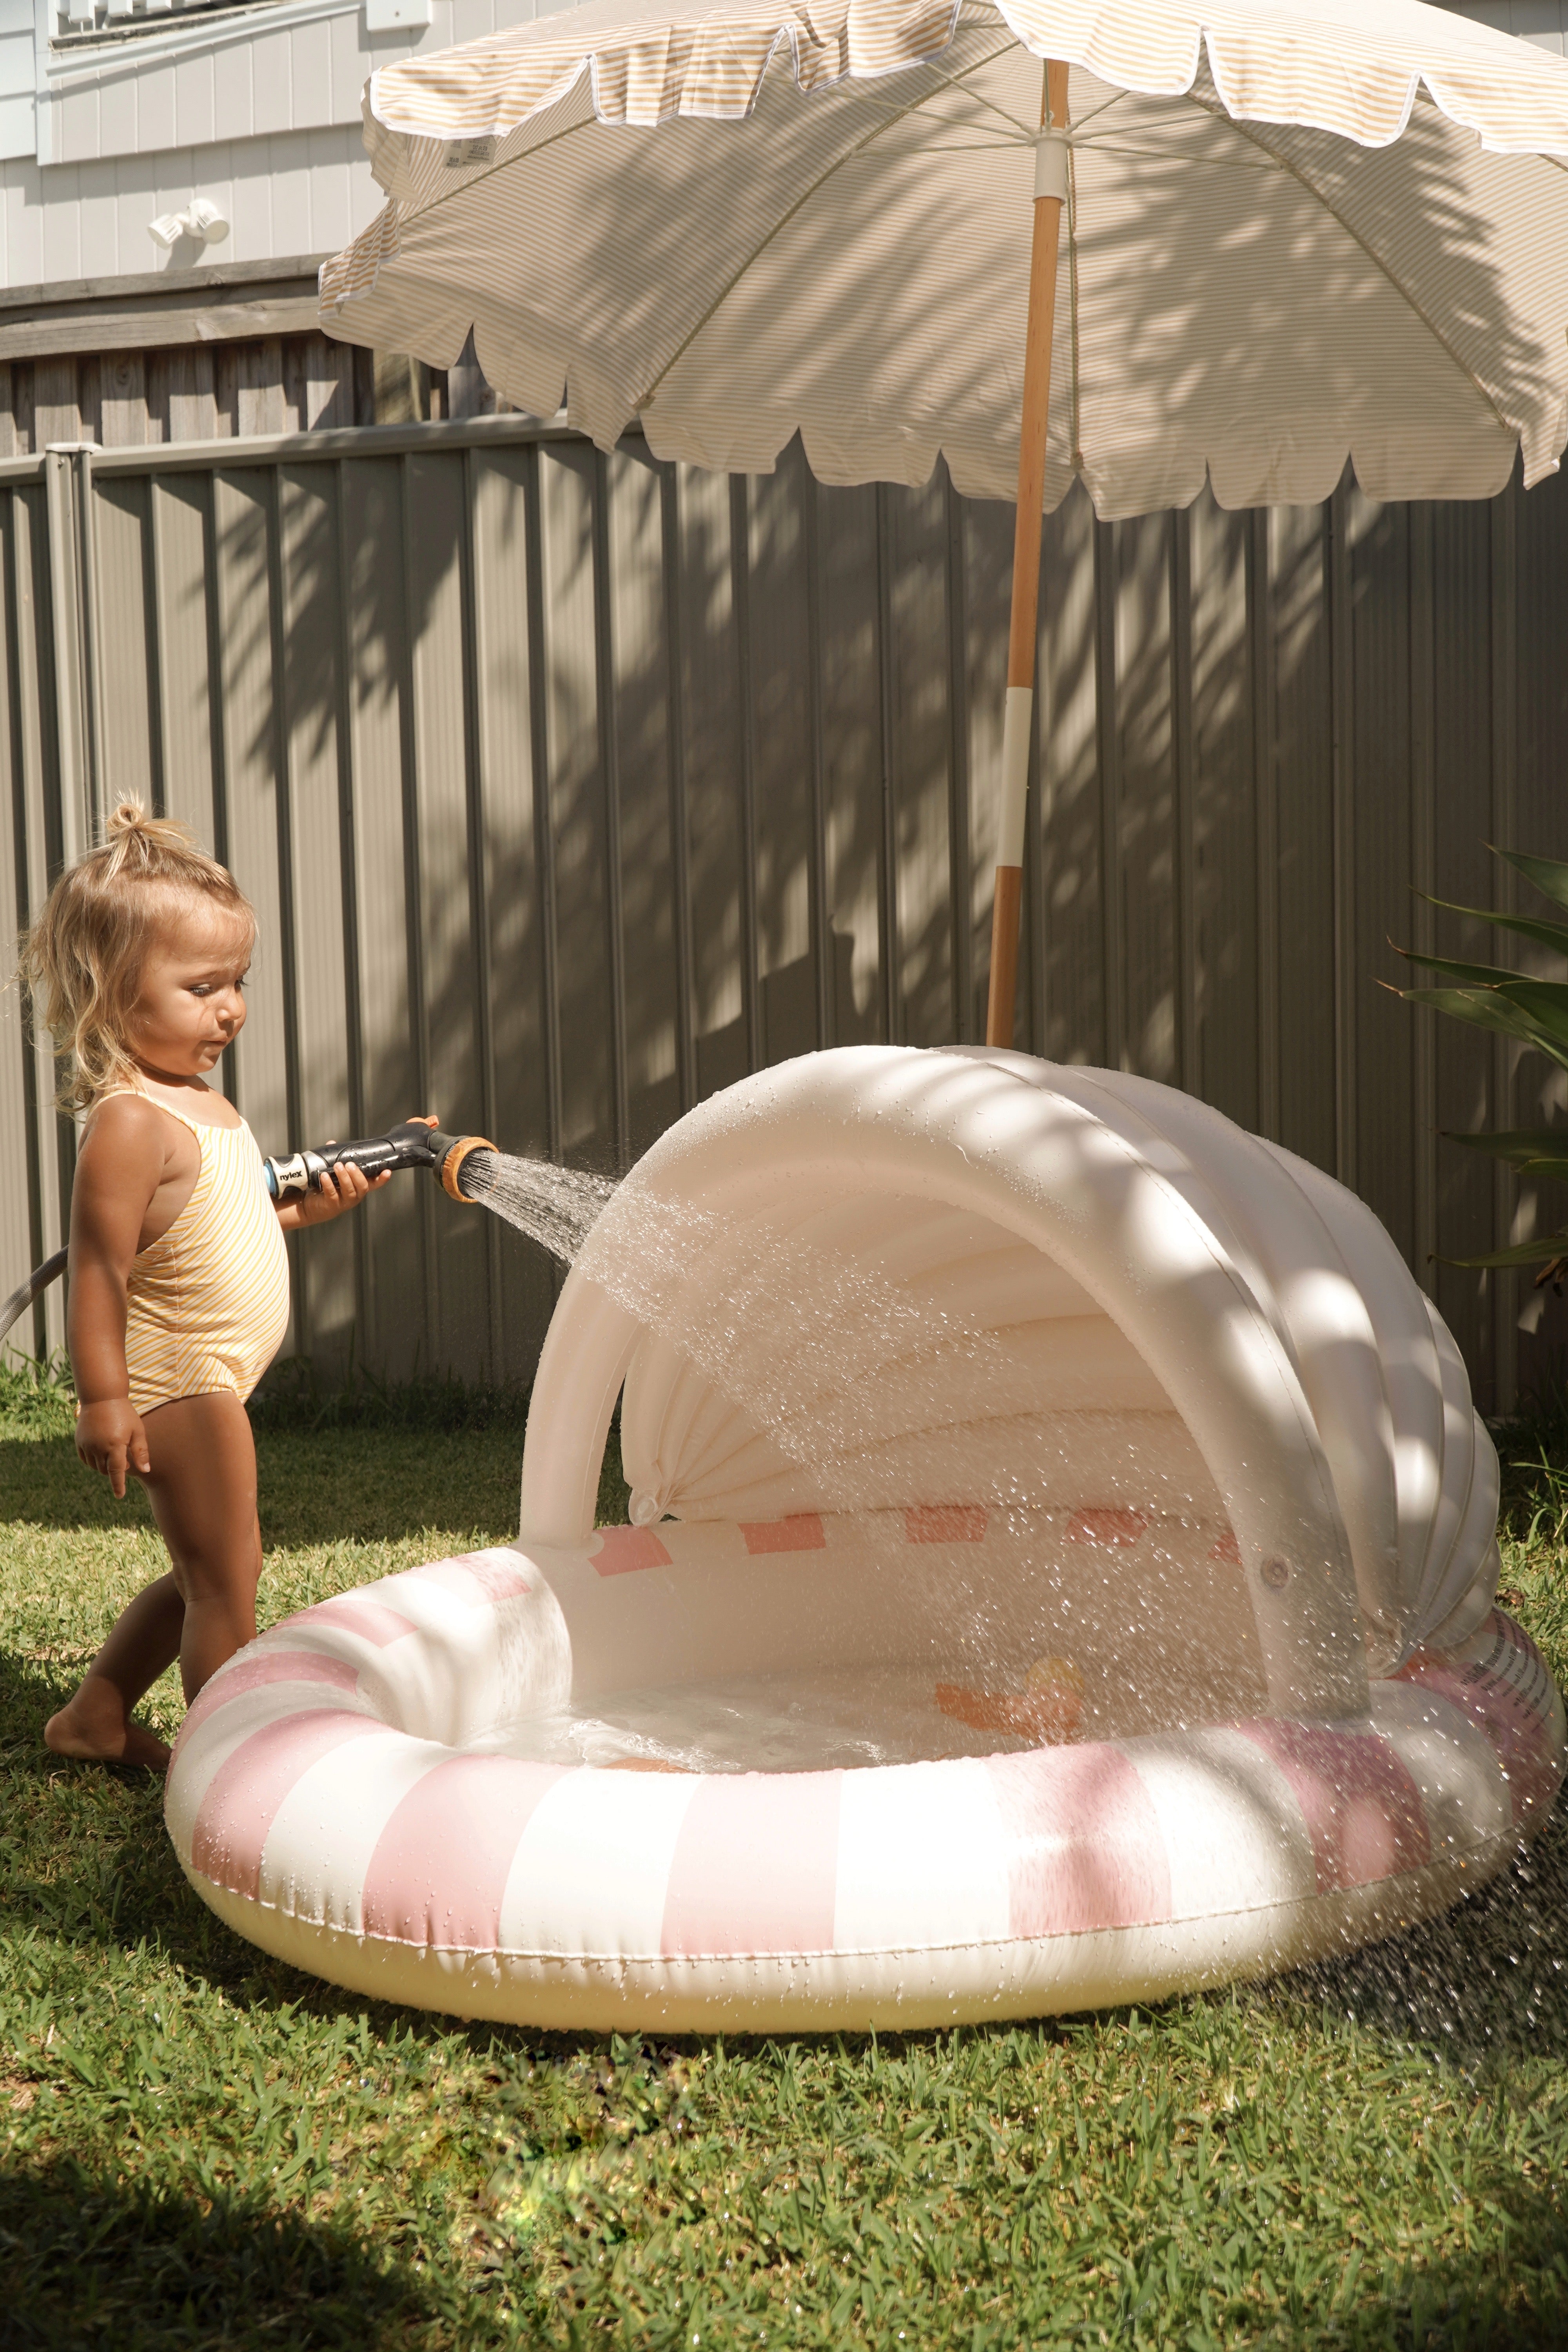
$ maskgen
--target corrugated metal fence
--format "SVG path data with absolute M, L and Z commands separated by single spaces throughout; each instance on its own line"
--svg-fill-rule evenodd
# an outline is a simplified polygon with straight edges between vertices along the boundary
M 123 790 L 188 818 L 234 868 L 261 915 L 249 1020 L 227 1081 L 266 1148 L 375 1129 L 418 1108 L 519 1150 L 605 1164 L 630 1158 L 686 1106 L 751 1068 L 821 1045 L 883 1037 L 917 1045 L 982 1035 L 1012 516 L 957 499 L 942 473 L 922 490 L 820 488 L 794 451 L 773 478 L 727 480 L 497 417 L 456 425 L 47 455 L 0 464 L 7 830 L 0 856 L 18 922 Z M 1522 1210 L 1495 1171 L 1435 1133 L 1554 1102 L 1539 1067 L 1402 1006 L 1376 985 L 1401 970 L 1386 940 L 1464 941 L 1463 928 L 1411 896 L 1507 902 L 1489 838 L 1568 856 L 1568 503 L 1559 484 L 1479 506 L 1375 508 L 1349 483 L 1323 508 L 1227 516 L 1213 506 L 1104 526 L 1078 494 L 1047 524 L 1042 625 L 1044 792 L 1032 795 L 1018 1042 L 1055 1056 L 1124 1065 L 1186 1087 L 1355 1184 L 1438 1294 L 1486 1397 L 1510 1393 L 1520 1340 L 1513 1290 L 1430 1262 L 1482 1248 Z M 549 1265 L 495 1223 L 411 1181 L 299 1248 L 293 1348 L 321 1359 L 526 1376 L 553 1295 Z M 0 1283 L 56 1245 L 68 1189 L 72 1134 L 48 1114 L 49 1063 L 26 1044 L 13 995 L 0 1043 Z M 33 1338 L 59 1344 L 58 1293 Z

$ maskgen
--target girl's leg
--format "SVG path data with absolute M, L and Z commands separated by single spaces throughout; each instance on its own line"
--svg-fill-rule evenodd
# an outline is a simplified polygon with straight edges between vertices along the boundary
M 129 1719 L 134 1706 L 177 1654 L 187 1705 L 215 1670 L 255 1634 L 254 1606 L 261 1563 L 254 1449 L 248 1419 L 237 1396 L 226 1392 L 181 1399 L 144 1415 L 152 1469 L 143 1483 L 173 1563 L 172 1572 L 144 1590 L 121 1615 L 74 1698 L 46 1725 L 46 1742 L 56 1753 L 163 1768 L 169 1757 L 165 1745 Z
M 133 1707 L 179 1653 L 185 1606 L 172 1574 L 164 1574 L 136 1596 L 119 1618 L 73 1698 L 45 1725 L 45 1741 L 52 1751 L 71 1758 L 119 1761 L 161 1770 L 166 1766 L 169 1752 L 163 1742 L 130 1719 Z
M 249 1421 L 240 1399 L 230 1391 L 179 1399 L 143 1416 L 152 1465 L 144 1482 L 155 1519 L 170 1552 L 174 1580 L 185 1605 L 178 1653 L 187 1706 L 213 1673 L 255 1635 L 255 1602 L 261 1568 L 255 1454 Z

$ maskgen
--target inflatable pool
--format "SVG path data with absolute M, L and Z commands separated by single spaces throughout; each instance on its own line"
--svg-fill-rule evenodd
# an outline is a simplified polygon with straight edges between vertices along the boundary
M 1526 1636 L 1495 1608 L 1497 1463 L 1450 1337 L 1372 1214 L 1333 1181 L 1184 1096 L 1149 1082 L 988 1051 L 858 1048 L 810 1056 L 734 1087 L 670 1129 L 619 1189 L 564 1284 L 541 1360 L 525 1443 L 518 1542 L 384 1579 L 274 1627 L 212 1680 L 186 1717 L 168 1779 L 167 1820 L 186 1875 L 216 1914 L 263 1948 L 358 1992 L 468 2015 L 598 2028 L 912 2026 L 1142 2000 L 1329 1955 L 1437 1911 L 1495 1872 L 1546 1817 L 1565 1765 L 1562 1702 Z M 594 1531 L 600 1464 L 617 1398 L 631 1524 Z

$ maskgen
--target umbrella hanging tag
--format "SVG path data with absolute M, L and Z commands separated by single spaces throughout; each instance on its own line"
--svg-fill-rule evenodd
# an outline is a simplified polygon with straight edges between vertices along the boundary
M 1035 144 L 1035 200 L 1050 197 L 1065 203 L 1068 191 L 1068 136 L 1063 130 L 1047 127 L 1039 133 Z

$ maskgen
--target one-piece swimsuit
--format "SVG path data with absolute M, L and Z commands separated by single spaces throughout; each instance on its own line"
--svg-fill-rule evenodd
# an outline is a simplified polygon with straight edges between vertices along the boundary
M 283 1339 L 289 1316 L 289 1272 L 285 1239 L 265 1181 L 261 1156 L 247 1124 L 220 1125 L 200 1122 L 156 1097 L 146 1097 L 195 1135 L 202 1161 L 191 1195 L 163 1235 L 136 1255 L 128 1280 L 126 1351 L 131 1402 L 140 1414 L 183 1397 L 228 1391 L 244 1399 L 251 1393 Z

